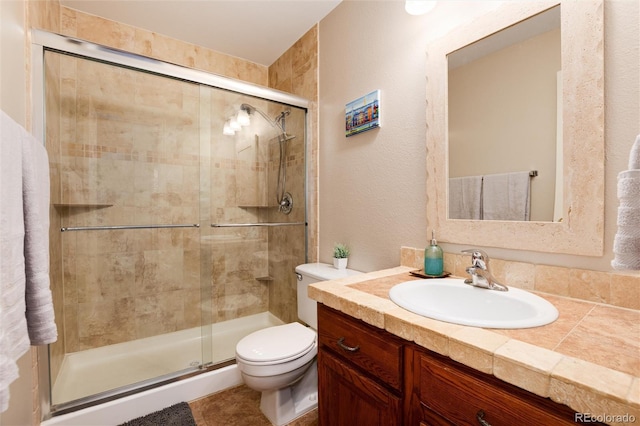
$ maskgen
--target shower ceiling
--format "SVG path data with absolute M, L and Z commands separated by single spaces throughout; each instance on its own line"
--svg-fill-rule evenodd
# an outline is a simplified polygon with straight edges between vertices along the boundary
M 61 5 L 105 18 L 141 28 L 263 65 L 269 66 L 314 25 L 334 9 L 343 0 L 164 0 L 160 1 L 138 0 L 61 0 Z

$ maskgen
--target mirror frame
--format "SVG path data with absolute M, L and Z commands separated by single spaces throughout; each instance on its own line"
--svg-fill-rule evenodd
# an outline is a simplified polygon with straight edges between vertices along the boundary
M 428 227 L 435 230 L 441 242 L 542 252 L 595 256 L 603 256 L 604 212 L 604 93 L 603 0 L 579 1 L 544 0 L 533 2 L 518 2 L 508 3 L 470 23 L 460 27 L 427 47 L 427 213 Z M 464 220 L 448 219 L 448 85 L 447 54 L 452 52 L 559 4 L 561 5 L 561 34 L 563 101 L 562 113 L 564 194 L 563 218 L 562 222 L 527 222 Z

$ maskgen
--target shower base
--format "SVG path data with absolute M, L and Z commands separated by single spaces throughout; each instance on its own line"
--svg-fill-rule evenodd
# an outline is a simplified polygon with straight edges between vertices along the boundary
M 185 330 L 68 354 L 65 355 L 58 377 L 52 389 L 52 405 L 59 405 L 126 386 L 178 372 L 187 372 L 195 369 L 202 363 L 202 331 L 200 327 Z M 214 364 L 235 359 L 235 345 L 241 338 L 254 331 L 270 326 L 282 324 L 282 321 L 268 312 L 258 314 L 218 323 L 212 325 L 212 360 Z

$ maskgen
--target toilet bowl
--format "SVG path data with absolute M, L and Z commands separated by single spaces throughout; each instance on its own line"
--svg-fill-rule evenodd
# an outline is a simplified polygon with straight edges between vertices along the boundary
M 317 406 L 317 371 L 316 358 L 318 345 L 316 332 L 317 324 L 317 313 L 316 302 L 307 296 L 307 288 L 310 283 L 341 278 L 361 273 L 350 269 L 337 270 L 331 265 L 319 263 L 298 265 L 295 270 L 298 282 L 298 317 L 309 326 L 297 322 L 266 328 L 252 333 L 240 340 L 236 347 L 236 362 L 244 382 L 249 388 L 262 392 L 260 409 L 273 424 L 281 426 L 304 414 Z

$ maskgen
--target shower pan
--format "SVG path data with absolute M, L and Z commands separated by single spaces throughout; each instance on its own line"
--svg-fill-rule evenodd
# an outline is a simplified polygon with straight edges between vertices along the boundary
M 46 33 L 35 31 L 35 73 L 42 72 L 42 114 L 35 117 L 36 129 L 40 128 L 49 155 L 51 175 L 51 282 L 59 339 L 48 348 L 52 414 L 58 415 L 234 363 L 236 342 L 251 331 L 296 319 L 294 266 L 306 262 L 305 142 L 307 101 L 283 93 Z M 226 122 L 242 111 L 248 115 L 232 134 L 224 129 Z

